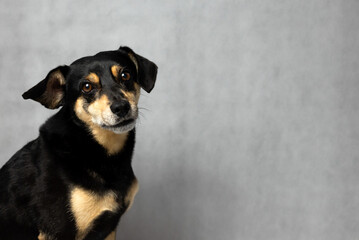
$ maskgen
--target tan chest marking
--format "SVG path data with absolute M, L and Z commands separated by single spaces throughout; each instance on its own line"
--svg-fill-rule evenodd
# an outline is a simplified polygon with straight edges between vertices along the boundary
M 71 210 L 75 219 L 77 230 L 78 230 L 77 239 L 81 239 L 86 236 L 91 227 L 94 220 L 105 211 L 115 211 L 120 206 L 116 200 L 117 198 L 115 193 L 109 192 L 103 195 L 99 195 L 87 190 L 75 186 L 71 192 L 71 197 L 70 202 L 71 206 Z

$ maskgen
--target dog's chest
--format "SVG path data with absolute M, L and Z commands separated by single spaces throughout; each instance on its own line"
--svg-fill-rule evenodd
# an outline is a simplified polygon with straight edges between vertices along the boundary
M 125 192 L 119 196 L 115 193 L 113 191 L 109 191 L 102 194 L 101 195 L 92 191 L 79 187 L 73 187 L 70 194 L 70 203 L 71 211 L 73 215 L 76 225 L 77 231 L 77 235 L 76 240 L 82 240 L 91 229 L 95 220 L 99 217 L 106 211 L 115 212 L 119 211 L 125 208 L 126 210 L 132 204 L 134 197 L 137 192 L 138 188 L 138 183 L 136 179 L 135 179 Z

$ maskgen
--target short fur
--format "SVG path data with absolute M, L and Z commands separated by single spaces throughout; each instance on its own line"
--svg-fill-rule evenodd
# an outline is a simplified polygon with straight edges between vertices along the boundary
M 135 124 L 138 114 L 137 105 L 141 87 L 148 93 L 154 88 L 158 67 L 152 62 L 136 54 L 129 47 L 122 47 L 118 50 L 101 52 L 93 56 L 81 58 L 68 66 L 61 66 L 51 70 L 44 80 L 23 94 L 24 99 L 32 99 L 51 109 L 63 107 L 41 126 L 39 137 L 25 145 L 0 170 L 0 240 L 114 240 L 116 227 L 122 214 L 130 207 L 138 189 L 138 184 L 131 166 L 131 162 L 135 141 Z

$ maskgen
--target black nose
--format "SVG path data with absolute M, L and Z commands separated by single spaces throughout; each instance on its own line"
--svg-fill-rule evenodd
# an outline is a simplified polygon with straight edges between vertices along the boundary
M 126 101 L 123 100 L 123 101 L 114 102 L 110 107 L 111 111 L 119 117 L 125 117 L 128 113 L 130 110 L 130 104 Z

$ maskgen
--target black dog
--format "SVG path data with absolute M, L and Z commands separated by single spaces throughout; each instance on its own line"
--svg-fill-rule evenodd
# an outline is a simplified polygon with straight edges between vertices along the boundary
M 158 67 L 152 62 L 136 54 L 129 47 L 122 47 L 118 50 L 102 52 L 95 55 L 77 60 L 69 66 L 60 66 L 49 72 L 45 79 L 23 94 L 23 99 L 32 99 L 51 109 L 63 107 L 41 127 L 39 137 L 26 145 L 13 156 L 0 170 L 0 240 L 114 240 L 116 227 L 122 215 L 131 205 L 139 187 L 131 166 L 131 159 L 135 142 L 135 125 L 138 114 L 137 105 L 141 87 L 148 93 L 154 88 Z

